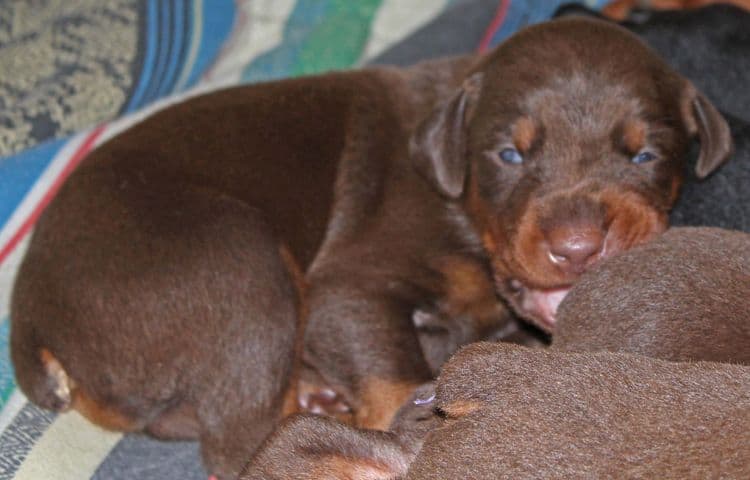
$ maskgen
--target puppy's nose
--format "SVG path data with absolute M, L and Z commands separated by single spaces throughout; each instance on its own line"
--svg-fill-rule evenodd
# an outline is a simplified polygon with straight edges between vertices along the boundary
M 548 256 L 550 261 L 560 269 L 569 274 L 580 274 L 589 266 L 596 261 L 603 247 L 605 233 L 601 228 L 592 227 L 558 227 L 546 234 L 549 247 Z

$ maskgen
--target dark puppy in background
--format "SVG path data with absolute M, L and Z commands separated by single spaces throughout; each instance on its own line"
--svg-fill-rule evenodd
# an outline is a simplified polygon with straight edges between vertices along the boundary
M 560 305 L 558 327 L 553 338 L 552 348 L 577 351 L 594 351 L 603 350 L 634 353 L 676 361 L 694 361 L 698 360 L 750 364 L 750 238 L 750 234 L 713 228 L 686 228 L 671 229 L 654 241 L 607 260 L 585 274 Z
M 419 343 L 411 313 L 420 308 L 435 308 L 457 319 L 463 314 L 497 316 L 495 288 L 525 317 L 550 330 L 558 301 L 584 271 L 601 259 L 647 241 L 663 231 L 683 175 L 687 149 L 696 136 L 702 144 L 696 172 L 705 177 L 726 159 L 732 147 L 724 119 L 701 93 L 628 32 L 604 22 L 568 18 L 524 29 L 487 56 L 450 59 L 403 70 L 377 69 L 268 83 L 221 91 L 164 109 L 101 147 L 83 162 L 40 220 L 13 290 L 11 348 L 19 385 L 34 403 L 56 410 L 75 408 L 99 425 L 128 431 L 141 430 L 166 438 L 200 438 L 208 469 L 231 478 L 274 425 L 299 403 L 311 409 L 349 410 L 356 426 L 386 429 L 399 406 L 432 374 Z M 299 385 L 293 369 L 295 354 L 303 361 Z M 304 349 L 294 336 L 304 331 Z
M 750 232 L 750 160 L 750 123 L 733 117 L 727 117 L 732 133 L 735 150 L 730 161 L 707 178 L 699 180 L 693 171 L 689 170 L 675 206 L 670 213 L 670 224 L 677 226 L 708 226 Z M 691 157 L 691 165 L 695 162 L 696 156 L 694 153 Z
M 668 64 L 694 83 L 715 105 L 720 111 L 750 122 L 750 92 L 747 87 L 747 76 L 750 69 L 750 11 L 733 6 L 716 4 L 703 8 L 673 11 L 638 11 L 622 24 L 642 39 L 662 56 Z
M 750 0 L 611 0 L 602 10 L 603 15 L 609 18 L 620 21 L 624 20 L 631 16 L 636 15 L 645 10 L 668 10 L 695 9 L 715 4 L 731 4 L 750 11 Z

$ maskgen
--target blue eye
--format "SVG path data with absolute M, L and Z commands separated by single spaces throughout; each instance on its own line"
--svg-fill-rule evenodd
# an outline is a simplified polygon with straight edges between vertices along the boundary
M 499 157 L 506 163 L 518 165 L 523 163 L 523 158 L 517 150 L 513 148 L 506 148 L 499 152 Z
M 649 162 L 657 158 L 652 152 L 644 151 L 632 157 L 631 162 L 637 164 L 641 164 Z

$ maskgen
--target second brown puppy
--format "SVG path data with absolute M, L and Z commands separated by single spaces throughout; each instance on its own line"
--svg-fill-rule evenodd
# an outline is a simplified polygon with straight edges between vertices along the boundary
M 449 361 L 439 379 L 435 405 L 445 416 L 446 422 L 431 432 L 404 478 L 414 480 L 458 478 L 486 479 L 623 478 L 695 479 L 714 478 L 748 478 L 750 468 L 750 367 L 706 362 L 676 363 L 633 355 L 610 353 L 573 353 L 535 350 L 509 345 L 480 343 L 465 348 Z

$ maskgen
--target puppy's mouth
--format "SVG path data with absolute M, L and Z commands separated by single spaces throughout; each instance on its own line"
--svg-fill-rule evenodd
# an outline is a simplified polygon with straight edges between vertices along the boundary
M 516 308 L 522 316 L 528 319 L 538 327 L 548 333 L 552 333 L 555 328 L 557 311 L 558 307 L 570 290 L 572 286 L 567 286 L 548 289 L 531 288 L 525 285 L 516 279 L 511 279 L 508 284 L 514 298 Z

